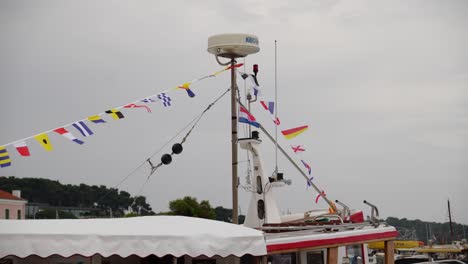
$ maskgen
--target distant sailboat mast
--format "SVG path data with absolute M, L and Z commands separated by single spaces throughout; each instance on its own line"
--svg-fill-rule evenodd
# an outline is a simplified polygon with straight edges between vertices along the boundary
M 447 201 L 448 205 L 448 213 L 449 217 L 450 231 L 450 242 L 454 241 L 453 240 L 453 229 L 452 222 L 451 213 L 450 204 L 450 200 Z

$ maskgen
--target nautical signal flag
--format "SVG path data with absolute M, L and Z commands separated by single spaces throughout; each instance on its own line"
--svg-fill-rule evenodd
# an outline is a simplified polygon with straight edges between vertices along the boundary
M 150 97 L 149 98 L 145 98 L 141 100 L 141 101 L 145 103 L 149 103 L 156 102 L 156 100 Z
M 251 82 L 251 87 L 254 91 L 254 94 L 256 97 L 261 95 L 259 87 L 258 81 L 255 75 L 251 74 L 243 73 L 239 72 L 244 80 L 249 79 Z
M 244 108 L 245 107 L 240 106 L 239 112 L 239 116 L 238 121 L 244 123 L 251 125 L 258 128 L 260 127 L 260 124 L 257 122 L 256 121 L 255 117 Z
M 183 89 L 187 92 L 188 96 L 192 98 L 196 96 L 195 95 L 191 89 L 190 91 L 190 88 L 191 82 L 187 82 L 180 86 L 178 86 L 178 88 Z
M 318 203 L 320 197 L 324 196 L 325 197 L 326 196 L 325 191 L 320 192 L 322 193 L 317 194 L 316 198 L 315 199 L 315 203 Z
M 4 146 L 0 146 L 0 166 L 1 168 L 10 166 L 11 164 L 11 160 L 7 151 L 5 147 Z
M 158 94 L 157 97 L 159 99 L 164 102 L 163 103 L 164 107 L 168 107 L 171 106 L 171 100 L 172 102 L 171 98 L 164 93 L 160 93 L 162 94 Z
M 311 187 L 311 183 L 314 177 L 310 177 L 308 181 L 307 182 L 307 187 Z
M 295 146 L 291 145 L 291 147 L 294 152 L 295 153 L 300 152 L 304 152 L 305 150 L 305 148 L 301 145 Z
M 148 113 L 151 113 L 152 112 L 150 108 L 151 107 L 149 107 L 145 105 L 137 105 L 133 103 L 123 106 L 125 108 L 144 108 L 146 109 Z
M 269 111 L 273 116 L 275 112 L 274 111 L 274 102 L 270 101 L 269 102 L 261 101 L 260 100 L 260 104 L 264 107 L 263 108 L 268 111 Z
M 260 101 L 260 103 L 265 110 L 269 111 L 271 115 L 275 115 L 274 108 L 274 102 L 270 101 L 271 102 Z M 273 120 L 274 124 L 279 125 L 280 125 L 280 121 L 278 117 L 274 118 L 273 116 Z
M 27 146 L 25 141 L 20 141 L 13 143 L 13 144 L 17 151 L 21 156 L 30 156 L 30 154 L 28 146 Z
M 281 131 L 281 132 L 286 139 L 291 139 L 297 136 L 302 133 L 308 129 L 308 125 L 303 125 L 305 126 L 302 126 L 294 128 Z
M 310 175 L 311 173 L 311 169 L 310 165 L 303 160 L 301 160 L 301 161 L 306 169 L 308 170 L 308 174 Z
M 84 144 L 84 142 L 76 138 L 72 133 L 68 131 L 65 128 L 61 127 L 63 128 L 58 128 L 54 130 L 57 133 L 78 144 Z
M 226 67 L 225 70 L 228 70 L 234 68 L 238 68 L 244 65 L 243 63 L 238 63 L 240 64 L 234 64 L 236 65 Z
M 73 123 L 73 126 L 85 137 L 86 137 L 90 136 L 94 134 L 89 128 L 83 121 L 81 121 Z
M 35 136 L 34 137 L 41 145 L 46 151 L 52 151 L 53 149 L 53 148 L 52 144 L 51 144 L 47 134 L 46 133 L 42 133 Z
M 100 115 L 94 115 L 96 116 L 92 116 L 88 117 L 88 120 L 94 123 L 106 123 L 106 121 L 102 119 Z
M 116 109 L 112 109 L 110 110 L 105 111 L 105 113 L 109 114 L 114 120 L 124 119 L 124 115 L 118 110 Z

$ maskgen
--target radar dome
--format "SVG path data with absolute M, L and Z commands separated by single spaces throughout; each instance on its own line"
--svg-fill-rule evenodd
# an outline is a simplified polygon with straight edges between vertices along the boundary
M 221 34 L 209 37 L 208 42 L 208 52 L 220 57 L 231 58 L 244 57 L 251 54 L 256 53 L 260 50 L 259 47 L 259 41 L 257 36 L 250 34 Z

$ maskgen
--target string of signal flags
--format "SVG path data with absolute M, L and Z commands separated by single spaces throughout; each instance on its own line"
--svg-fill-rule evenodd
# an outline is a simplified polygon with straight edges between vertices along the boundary
M 88 117 L 54 129 L 42 132 L 38 134 L 8 143 L 0 146 L 0 168 L 10 167 L 12 163 L 7 147 L 12 147 L 17 151 L 20 156 L 25 157 L 32 156 L 28 147 L 29 141 L 33 139 L 42 146 L 45 151 L 52 151 L 54 148 L 48 135 L 51 133 L 56 133 L 73 142 L 79 145 L 85 144 L 85 141 L 76 137 L 72 132 L 73 129 L 84 137 L 92 136 L 94 133 L 90 124 L 104 124 L 108 122 L 103 116 L 107 116 L 114 120 L 125 119 L 122 109 L 130 109 L 141 108 L 152 114 L 150 104 L 155 103 L 160 101 L 164 107 L 171 107 L 173 103 L 173 99 L 170 95 L 170 93 L 177 90 L 184 90 L 190 98 L 194 98 L 196 95 L 191 88 L 192 85 L 207 78 L 214 77 L 233 68 L 238 68 L 244 65 L 240 63 L 232 66 L 228 66 L 221 70 L 214 73 L 187 82 L 162 92 L 148 96 L 121 106 L 112 108 L 101 113 L 94 115 Z M 248 80 L 255 97 L 261 96 L 261 93 L 254 68 L 255 74 L 249 74 L 237 71 L 244 80 Z M 308 125 L 305 125 L 284 130 L 281 130 L 282 135 L 289 140 L 294 138 L 303 133 L 308 129 Z M 246 123 L 258 127 L 259 125 L 253 115 L 241 107 L 239 110 L 239 122 Z M 281 124 L 280 119 L 274 115 L 275 102 L 271 101 L 265 101 L 261 100 L 260 103 L 263 108 L 270 113 L 273 122 L 277 127 Z M 293 152 L 298 155 L 306 149 L 301 145 L 291 145 Z M 311 166 L 300 157 L 301 161 L 310 176 L 311 174 Z M 319 197 L 324 196 L 325 192 L 318 194 L 315 200 L 317 204 Z M 310 180 L 314 179 L 311 176 Z
M 12 160 L 8 151 L 10 147 L 14 148 L 20 156 L 25 157 L 31 156 L 31 152 L 28 146 L 31 141 L 35 141 L 42 146 L 45 151 L 52 151 L 54 148 L 49 137 L 49 133 L 56 133 L 73 142 L 79 145 L 85 144 L 85 141 L 75 136 L 72 132 L 74 130 L 83 137 L 88 137 L 94 135 L 94 127 L 89 124 L 97 125 L 109 122 L 103 117 L 107 116 L 114 120 L 124 119 L 125 116 L 122 110 L 141 108 L 150 113 L 152 112 L 150 105 L 160 101 L 163 107 L 171 107 L 173 103 L 173 99 L 170 95 L 171 92 L 179 90 L 185 91 L 190 98 L 194 98 L 196 96 L 191 87 L 194 84 L 208 78 L 217 76 L 222 73 L 231 69 L 243 66 L 243 62 L 232 66 L 228 66 L 221 70 L 211 74 L 190 81 L 157 94 L 151 95 L 115 108 L 107 110 L 105 112 L 94 115 L 51 130 L 45 131 L 35 135 L 8 143 L 0 146 L 0 168 L 8 167 L 12 165 Z
M 84 137 L 92 136 L 94 133 L 90 124 L 104 124 L 108 122 L 103 116 L 107 116 L 114 120 L 119 120 L 126 117 L 121 110 L 127 109 L 141 108 L 152 114 L 150 104 L 160 101 L 164 107 L 170 107 L 174 103 L 170 93 L 177 90 L 184 90 L 191 99 L 196 96 L 191 87 L 194 84 L 210 77 L 215 77 L 228 70 L 235 68 L 242 78 L 248 81 L 255 97 L 261 96 L 260 88 L 256 76 L 255 65 L 254 70 L 255 74 L 248 74 L 237 70 L 237 69 L 245 64 L 240 63 L 232 66 L 228 66 L 221 70 L 216 72 L 187 82 L 162 92 L 148 96 L 121 106 L 112 108 L 96 115 L 92 115 L 86 118 L 28 137 L 5 144 L 0 145 L 0 168 L 10 167 L 13 164 L 7 148 L 14 148 L 20 156 L 25 157 L 32 156 L 28 146 L 29 141 L 33 139 L 43 147 L 45 151 L 52 151 L 54 148 L 48 135 L 51 133 L 56 133 L 73 142 L 82 146 L 85 142 L 81 139 L 77 138 L 72 132 L 73 129 Z M 292 139 L 303 133 L 309 128 L 307 124 L 302 126 L 281 130 L 281 134 L 288 140 Z M 239 122 L 259 127 L 259 125 L 254 116 L 240 106 L 239 113 Z M 281 123 L 279 118 L 275 116 L 275 103 L 271 101 L 262 101 L 258 101 L 262 107 L 271 114 L 272 122 L 279 127 Z M 297 155 L 305 151 L 304 145 L 291 145 L 292 151 Z M 301 161 L 310 176 L 311 174 L 311 166 L 300 157 Z M 317 203 L 319 198 L 326 195 L 324 191 L 316 195 L 315 202 Z M 310 186 L 309 181 L 306 185 Z M 314 179 L 311 176 L 310 180 Z
M 257 121 L 255 117 L 246 109 L 241 106 L 239 108 L 239 116 L 238 121 L 258 128 L 260 125 Z M 290 145 L 292 152 L 297 155 L 310 177 L 309 180 L 311 181 L 315 178 L 311 175 L 312 173 L 312 167 L 301 157 L 301 153 L 305 152 L 306 150 L 304 145 Z M 255 98 L 261 95 L 257 78 L 256 79 L 256 74 L 249 74 L 238 71 L 241 77 L 249 83 L 249 86 L 253 91 Z M 264 110 L 268 111 L 273 122 L 275 126 L 280 126 L 281 122 L 279 118 L 275 115 L 275 101 L 269 101 L 259 100 L 260 105 Z M 295 138 L 303 133 L 308 130 L 308 125 L 302 125 L 302 126 L 281 130 L 281 134 L 288 140 Z M 320 197 L 326 196 L 325 190 L 317 194 L 315 198 L 315 203 L 318 203 Z M 310 183 L 311 182 L 307 181 L 307 188 L 311 187 Z M 259 70 L 254 65 L 254 73 Z

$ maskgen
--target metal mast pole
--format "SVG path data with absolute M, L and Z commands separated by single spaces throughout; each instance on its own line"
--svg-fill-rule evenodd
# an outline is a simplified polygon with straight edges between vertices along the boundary
M 275 40 L 275 57 L 274 55 L 275 61 L 275 109 L 275 146 L 276 144 L 275 153 L 275 174 L 279 173 L 278 172 L 278 149 L 277 136 L 278 124 L 276 124 L 276 122 L 278 119 L 277 115 L 278 111 L 277 94 L 277 40 Z
M 450 230 L 450 242 L 454 241 L 453 240 L 453 231 L 452 222 L 451 213 L 450 206 L 450 202 L 448 199 L 447 203 L 448 201 L 448 212 L 449 216 Z
M 234 66 L 236 61 L 233 57 L 231 60 L 231 114 L 232 118 L 231 123 L 232 132 L 231 136 L 232 154 L 232 223 L 238 224 L 238 171 L 237 173 L 238 165 L 238 157 L 237 134 L 237 106 L 236 93 L 238 89 L 236 79 L 236 74 Z

